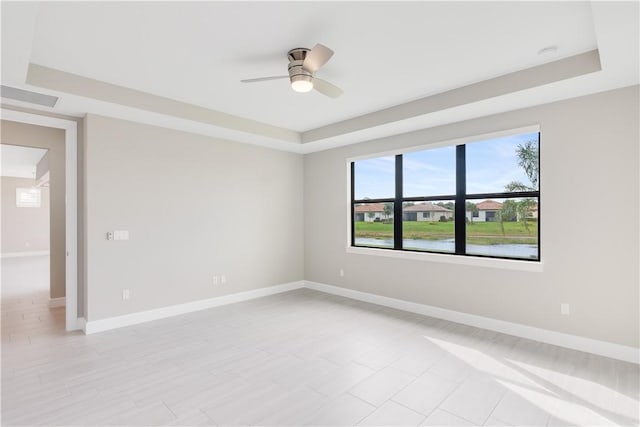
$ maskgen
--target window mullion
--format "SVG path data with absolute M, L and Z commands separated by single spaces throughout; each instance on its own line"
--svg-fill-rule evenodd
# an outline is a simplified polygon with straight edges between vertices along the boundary
M 456 191 L 455 208 L 454 212 L 455 216 L 455 254 L 465 254 L 466 252 L 466 194 L 466 156 L 465 145 L 458 145 L 456 148 Z
M 402 201 L 403 191 L 403 159 L 401 154 L 395 156 L 395 191 L 394 214 L 394 249 L 401 250 L 403 246 L 402 244 L 403 218 L 403 205 Z
M 351 201 L 350 205 L 351 217 L 350 224 L 351 222 L 351 246 L 355 246 L 355 162 L 351 162 L 350 167 L 350 197 Z

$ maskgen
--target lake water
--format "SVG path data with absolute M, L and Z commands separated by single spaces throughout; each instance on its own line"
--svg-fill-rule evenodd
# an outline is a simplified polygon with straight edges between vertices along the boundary
M 504 244 L 488 245 L 466 244 L 467 254 L 507 257 L 537 259 L 538 255 L 538 246 L 525 244 Z M 437 240 L 403 239 L 403 247 L 406 249 L 420 250 L 424 251 L 455 252 L 455 243 L 453 239 Z M 357 238 L 355 240 L 356 245 L 393 248 L 393 239 Z

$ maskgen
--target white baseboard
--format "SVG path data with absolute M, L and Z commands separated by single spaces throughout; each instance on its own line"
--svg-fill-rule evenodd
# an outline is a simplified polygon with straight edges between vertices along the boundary
M 640 363 L 640 349 L 632 347 L 529 326 L 412 302 L 310 281 L 299 281 L 201 300 L 110 318 L 86 322 L 84 318 L 78 318 L 78 329 L 83 329 L 86 334 L 90 334 L 193 312 L 302 288 L 307 288 L 352 299 L 406 311 L 503 333 L 524 338 L 634 363 Z
M 0 258 L 10 258 L 21 257 L 36 256 L 40 256 L 49 255 L 51 251 L 28 251 L 26 252 L 14 252 L 2 253 L 0 254 Z
M 87 321 L 84 327 L 84 333 L 90 334 L 165 318 L 193 312 L 215 307 L 248 300 L 302 288 L 304 287 L 304 281 L 298 281 L 279 285 L 268 287 L 201 300 L 140 312 L 110 318 L 91 321 Z
M 534 327 L 480 316 L 407 301 L 392 298 L 330 285 L 309 281 L 304 281 L 304 287 L 318 291 L 401 310 L 437 318 L 503 333 L 563 347 L 604 356 L 633 363 L 640 364 L 640 349 L 632 347 Z
M 62 307 L 66 306 L 66 297 L 61 297 L 57 298 L 50 298 L 49 301 L 49 307 L 52 308 Z

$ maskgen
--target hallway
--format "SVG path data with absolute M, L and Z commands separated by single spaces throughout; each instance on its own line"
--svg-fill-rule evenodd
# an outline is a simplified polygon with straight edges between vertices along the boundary
M 2 283 L 1 303 L 2 311 L 2 344 L 10 342 L 30 344 L 32 340 L 40 336 L 49 335 L 56 332 L 64 333 L 65 323 L 65 307 L 49 308 L 49 255 L 40 256 L 2 258 L 2 271 L 1 275 Z

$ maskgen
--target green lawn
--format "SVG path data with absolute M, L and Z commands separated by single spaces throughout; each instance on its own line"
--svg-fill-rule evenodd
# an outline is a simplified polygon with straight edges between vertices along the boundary
M 528 222 L 528 231 L 522 222 L 504 222 L 504 234 L 499 222 L 484 222 L 479 223 L 467 224 L 467 239 L 468 243 L 489 245 L 494 244 L 536 244 L 538 235 L 537 222 Z M 404 221 L 403 226 L 403 238 L 410 239 L 440 240 L 454 237 L 454 222 L 436 222 Z M 388 239 L 393 238 L 393 224 L 360 221 L 355 223 L 355 237 L 384 238 Z

